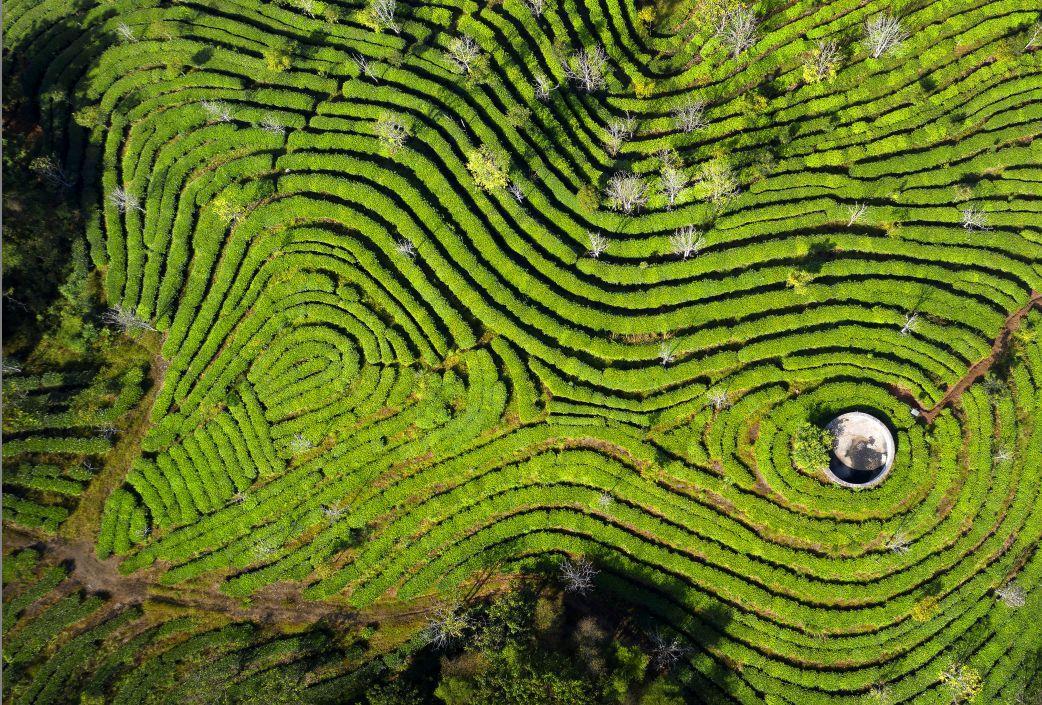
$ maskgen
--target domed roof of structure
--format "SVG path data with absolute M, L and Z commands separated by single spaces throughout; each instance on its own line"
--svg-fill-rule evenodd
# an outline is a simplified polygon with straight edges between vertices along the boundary
M 835 436 L 828 475 L 832 481 L 845 486 L 861 488 L 874 486 L 882 482 L 892 467 L 895 453 L 894 439 L 888 427 L 876 417 L 863 412 L 848 412 L 837 417 L 828 424 L 828 430 Z

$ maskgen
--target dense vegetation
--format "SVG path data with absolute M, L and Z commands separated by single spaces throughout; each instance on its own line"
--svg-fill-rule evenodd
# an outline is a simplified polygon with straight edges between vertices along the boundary
M 285 677 L 336 685 L 340 668 L 372 691 L 316 691 L 313 700 L 487 702 L 535 701 L 572 702 L 868 703 L 1017 702 L 1038 688 L 1042 445 L 1042 230 L 1040 224 L 1042 69 L 1040 10 L 1021 0 L 783 1 L 692 0 L 665 4 L 516 0 L 441 3 L 224 0 L 11 0 L 4 6 L 6 115 L 16 148 L 4 171 L 24 177 L 4 210 L 17 212 L 4 323 L 19 361 L 4 370 L 4 524 L 24 536 L 90 538 L 98 556 L 157 590 L 206 590 L 245 605 L 286 584 L 360 614 L 426 605 L 428 626 L 375 672 L 339 655 L 353 632 L 256 633 L 257 625 L 163 627 L 125 610 L 118 623 L 92 618 L 102 599 L 73 592 L 32 613 L 4 647 L 21 703 L 126 698 L 155 681 L 157 702 L 203 697 L 233 660 L 230 703 Z M 894 469 L 882 485 L 858 492 L 829 482 L 822 468 L 823 423 L 854 408 L 886 418 L 897 442 Z M 541 593 L 519 608 L 463 604 L 529 574 L 549 576 L 579 603 L 629 606 L 625 634 L 605 633 L 612 620 L 567 616 L 568 636 L 538 618 Z M 114 650 L 91 687 L 46 686 L 39 674 L 73 667 L 109 638 Z M 184 682 L 179 647 L 205 654 L 224 653 Z M 435 660 L 440 645 L 445 661 L 410 680 L 410 658 Z M 263 668 L 275 651 L 293 668 Z M 87 618 L 68 643 L 55 635 Z M 504 636 L 503 621 L 531 622 Z

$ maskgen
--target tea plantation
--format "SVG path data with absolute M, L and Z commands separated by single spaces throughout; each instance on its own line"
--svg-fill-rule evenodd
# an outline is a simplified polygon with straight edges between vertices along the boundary
M 158 341 L 146 434 L 105 495 L 93 539 L 98 558 L 116 557 L 128 581 L 146 573 L 173 590 L 217 580 L 224 595 L 245 600 L 274 584 L 295 584 L 305 600 L 339 600 L 358 611 L 431 600 L 456 603 L 515 574 L 589 560 L 595 574 L 590 594 L 634 608 L 641 629 L 684 644 L 676 671 L 690 703 L 1022 703 L 1042 649 L 1042 426 L 1042 11 L 1030 0 L 786 0 L 688 0 L 644 6 L 625 0 L 349 1 L 316 0 L 8 0 L 4 12 L 6 81 L 32 100 L 44 147 L 35 171 L 77 203 L 112 325 Z M 105 457 L 104 419 L 85 430 L 59 406 L 4 433 L 4 524 L 57 533 L 89 476 L 54 457 Z M 884 419 L 896 442 L 893 470 L 879 486 L 857 490 L 830 482 L 822 464 L 804 460 L 805 430 L 853 409 Z M 184 646 L 215 638 L 237 653 L 247 679 L 270 652 L 317 652 L 326 636 L 310 632 L 263 642 L 241 624 L 205 632 L 178 621 Z M 112 418 L 141 401 L 141 367 L 112 382 Z M 4 380 L 31 395 L 90 382 L 22 373 Z M 111 702 L 140 702 L 130 689 Z

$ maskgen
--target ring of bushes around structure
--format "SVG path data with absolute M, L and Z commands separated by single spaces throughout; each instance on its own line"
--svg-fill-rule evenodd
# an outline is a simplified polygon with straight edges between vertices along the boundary
M 536 19 L 521 2 L 403 4 L 401 31 L 376 33 L 349 17 L 358 7 L 339 2 L 340 22 L 310 16 L 291 3 L 10 0 L 4 18 L 9 63 L 40 98 L 40 122 L 80 193 L 93 262 L 104 271 L 107 298 L 162 330 L 165 367 L 140 457 L 107 501 L 97 548 L 100 557 L 118 554 L 127 573 L 154 566 L 168 585 L 219 574 L 227 593 L 244 597 L 276 581 L 299 581 L 310 599 L 346 594 L 353 605 L 452 593 L 482 571 L 510 572 L 564 556 L 588 556 L 599 568 L 597 589 L 639 605 L 650 629 L 665 630 L 689 643 L 683 679 L 704 702 L 861 703 L 885 685 L 895 702 L 947 703 L 941 677 L 954 655 L 982 673 L 987 703 L 1013 698 L 1017 672 L 1042 637 L 1042 623 L 996 602 L 995 590 L 1013 580 L 1034 591 L 1040 579 L 1042 346 L 1028 334 L 1042 326 L 1038 308 L 1027 312 L 1002 364 L 926 421 L 910 414 L 909 398 L 931 410 L 991 349 L 1007 318 L 1042 288 L 1038 142 L 1042 116 L 1042 53 L 1011 50 L 1038 13 L 1015 1 L 918 3 L 902 21 L 912 34 L 900 56 L 867 57 L 853 39 L 847 61 L 830 82 L 803 84 L 799 57 L 818 39 L 851 37 L 884 2 L 775 3 L 753 47 L 709 72 L 696 57 L 712 40 L 638 31 L 631 2 L 562 0 Z M 887 481 L 855 492 L 794 466 L 793 434 L 850 409 L 851 400 L 889 422 L 896 446 Z M 742 191 L 721 207 L 692 187 L 672 207 L 658 194 L 635 216 L 582 206 L 576 193 L 622 169 L 652 177 L 667 146 L 691 169 L 722 157 L 738 176 Z M 613 72 L 605 90 L 589 94 L 563 85 L 542 103 L 529 88 L 538 73 L 565 84 L 553 38 L 569 46 L 608 46 Z M 476 187 L 466 161 L 482 145 L 502 153 L 525 198 Z M 443 50 L 461 32 L 476 38 L 489 62 L 478 85 L 452 72 Z M 607 121 L 629 114 L 640 127 L 614 158 L 600 142 Z M 410 124 L 405 148 L 391 152 L 377 136 L 377 122 L 390 110 Z M 705 128 L 679 132 L 670 114 L 694 95 L 707 101 Z M 669 236 L 691 224 L 705 234 L 698 256 L 676 257 Z M 987 213 L 988 229 L 965 229 L 959 212 L 971 205 Z M 264 52 L 281 47 L 290 55 L 289 69 L 269 70 Z M 587 253 L 591 230 L 608 240 L 598 258 Z M 654 80 L 652 96 L 637 99 L 630 85 Z M 504 118 L 514 107 L 529 111 L 521 128 Z M 115 189 L 133 194 L 138 207 L 119 206 Z M 359 56 L 377 66 L 375 79 L 360 70 Z

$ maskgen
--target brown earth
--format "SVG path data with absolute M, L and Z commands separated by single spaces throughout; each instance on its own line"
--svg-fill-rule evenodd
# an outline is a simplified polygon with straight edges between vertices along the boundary
M 947 406 L 958 401 L 966 390 L 989 371 L 997 360 L 1005 354 L 1013 333 L 1018 329 L 1025 316 L 1035 307 L 1042 307 L 1042 292 L 1032 291 L 1029 300 L 1021 307 L 1008 316 L 993 343 L 990 353 L 970 367 L 959 381 L 948 389 L 938 403 L 929 409 L 923 406 L 911 391 L 898 385 L 891 385 L 890 390 L 894 395 L 910 406 L 919 411 L 921 419 L 929 425 L 933 423 L 936 418 Z

